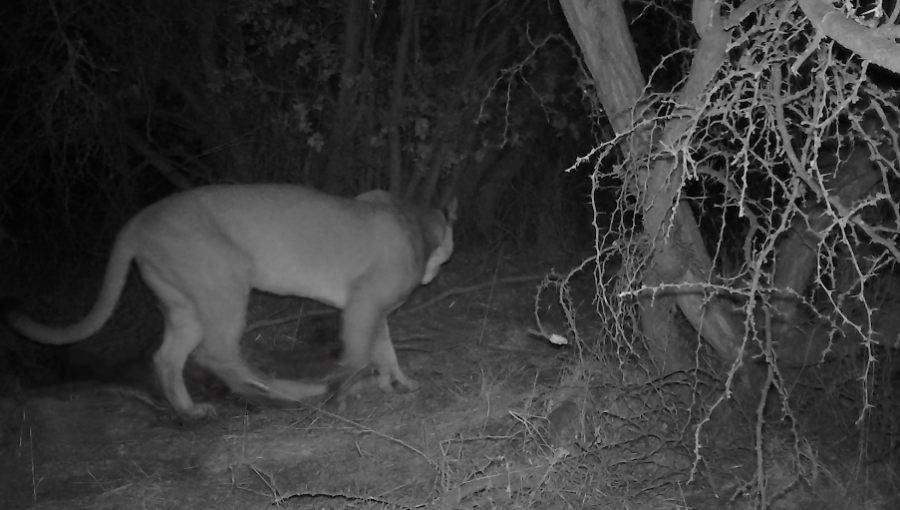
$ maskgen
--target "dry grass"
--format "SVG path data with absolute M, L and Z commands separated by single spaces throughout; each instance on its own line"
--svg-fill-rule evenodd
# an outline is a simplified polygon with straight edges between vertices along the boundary
M 634 359 L 618 358 L 615 347 L 598 341 L 602 323 L 589 318 L 591 285 L 582 282 L 571 290 L 585 345 L 559 348 L 531 334 L 532 287 L 510 284 L 454 295 L 391 322 L 402 365 L 424 384 L 417 393 L 385 395 L 374 389 L 365 391 L 338 417 L 307 404 L 288 408 L 256 405 L 194 385 L 193 391 L 218 405 L 217 419 L 181 428 L 148 403 L 160 402 L 150 390 L 77 382 L 41 391 L 22 391 L 17 400 L 4 399 L 2 491 L 9 508 L 216 508 L 396 508 L 475 509 L 508 508 L 757 508 L 757 475 L 763 474 L 769 508 L 895 508 L 897 480 L 887 463 L 861 464 L 853 442 L 838 443 L 815 438 L 799 412 L 802 437 L 777 419 L 766 424 L 761 468 L 753 440 L 755 421 L 736 408 L 713 417 L 698 430 L 718 382 L 698 374 L 680 374 L 652 380 Z M 295 337 L 298 325 L 288 323 L 258 330 L 245 343 L 254 359 L 302 357 L 307 340 Z M 416 298 L 423 302 L 455 285 L 467 287 L 492 276 L 462 280 L 476 264 L 461 257 L 442 279 L 443 288 L 428 289 Z M 267 319 L 286 302 L 270 296 L 255 299 L 251 321 Z M 555 317 L 547 304 L 545 319 Z

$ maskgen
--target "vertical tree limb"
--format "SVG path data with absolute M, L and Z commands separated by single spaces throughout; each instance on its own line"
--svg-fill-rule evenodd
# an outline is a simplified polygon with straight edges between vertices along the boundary
M 404 80 L 406 73 L 410 43 L 415 12 L 415 0 L 403 0 L 402 17 L 402 30 L 400 38 L 397 44 L 397 53 L 394 65 L 390 97 L 389 117 L 387 121 L 389 152 L 389 190 L 395 197 L 403 196 L 403 174 L 402 145 L 399 128 L 402 114 L 401 110 L 404 99 Z
M 353 135 L 355 131 L 352 121 L 354 109 L 359 90 L 358 82 L 361 56 L 361 43 L 365 32 L 367 0 L 346 0 L 344 26 L 344 50 L 341 70 L 340 87 L 328 142 L 328 153 L 323 187 L 327 189 L 334 188 L 350 165 L 351 161 Z M 323 183 L 310 183 L 318 186 Z
M 708 282 L 712 272 L 712 266 L 697 225 L 688 206 L 679 200 L 683 178 L 682 158 L 678 157 L 678 147 L 698 110 L 702 92 L 723 63 L 728 36 L 722 27 L 715 0 L 699 0 L 694 3 L 694 24 L 701 38 L 686 85 L 679 96 L 680 112 L 666 127 L 661 146 L 675 148 L 673 157 L 658 159 L 651 169 L 639 170 L 638 179 L 639 202 L 642 206 L 645 230 L 652 239 L 651 265 L 643 276 L 644 287 L 655 287 L 661 284 L 694 284 Z M 620 1 L 561 0 L 561 5 L 585 57 L 588 68 L 596 84 L 601 102 L 616 133 L 624 133 L 635 124 L 630 114 L 646 84 L 640 73 L 633 41 L 629 32 Z M 674 301 L 697 330 L 716 350 L 723 360 L 733 361 L 740 352 L 741 329 L 735 326 L 726 306 L 713 298 L 709 300 L 701 291 L 676 291 Z M 691 359 L 671 348 L 672 294 L 642 296 L 642 328 L 658 367 L 666 372 L 686 368 Z M 648 127 L 635 132 L 629 147 L 633 160 L 639 160 L 652 149 Z

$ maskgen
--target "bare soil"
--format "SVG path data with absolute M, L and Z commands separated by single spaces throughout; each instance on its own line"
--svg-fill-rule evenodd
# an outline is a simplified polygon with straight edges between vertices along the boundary
M 652 380 L 619 344 L 610 343 L 593 308 L 593 275 L 584 275 L 571 290 L 583 344 L 556 346 L 533 334 L 536 284 L 551 265 L 471 258 L 460 253 L 431 286 L 423 288 L 389 322 L 402 367 L 422 385 L 417 392 L 384 394 L 374 386 L 349 399 L 347 410 L 334 414 L 315 401 L 293 404 L 247 401 L 230 393 L 212 377 L 189 365 L 187 382 L 195 400 L 213 402 L 218 416 L 198 423 L 178 424 L 158 391 L 148 362 L 161 334 L 161 318 L 153 298 L 134 273 L 113 320 L 96 337 L 66 349 L 39 347 L 4 330 L 0 335 L 0 419 L 0 509 L 145 509 L 364 508 L 381 509 L 759 508 L 761 497 L 774 509 L 900 509 L 896 446 L 887 435 L 882 458 L 862 460 L 860 445 L 875 443 L 852 432 L 857 408 L 821 399 L 821 390 L 797 388 L 792 404 L 799 410 L 794 421 L 777 416 L 760 425 L 754 411 L 726 405 L 710 419 L 704 412 L 721 391 L 701 372 Z M 298 298 L 257 294 L 252 298 L 244 348 L 246 357 L 264 370 L 286 377 L 320 379 L 336 366 L 340 348 L 335 311 Z M 102 271 L 87 271 L 54 291 L 41 290 L 27 308 L 59 322 L 75 320 L 92 306 Z M 538 310 L 559 333 L 566 333 L 553 297 L 544 295 Z M 768 492 L 760 493 L 759 473 Z
M 213 419 L 184 425 L 175 422 L 154 384 L 148 358 L 154 341 L 143 339 L 143 359 L 127 363 L 131 373 L 69 381 L 14 391 L 14 396 L 4 399 L 0 491 L 3 508 L 216 508 L 265 508 L 274 504 L 288 508 L 413 507 L 444 497 L 451 488 L 495 465 L 502 466 L 518 424 L 509 411 L 522 411 L 556 384 L 568 352 L 527 334 L 536 282 L 490 286 L 438 300 L 412 313 L 399 313 L 389 324 L 403 369 L 422 385 L 415 393 L 384 394 L 374 386 L 351 398 L 346 410 L 337 415 L 320 408 L 320 401 L 290 405 L 268 402 L 249 402 L 230 394 L 212 378 L 189 366 L 189 388 L 197 401 L 213 401 L 219 414 Z M 253 296 L 244 344 L 245 356 L 263 369 L 287 377 L 318 379 L 335 367 L 339 349 L 336 313 L 304 300 L 261 294 Z M 144 293 L 120 306 L 118 324 L 111 323 L 103 333 L 109 343 L 122 342 L 126 325 L 159 321 L 158 313 L 143 313 L 137 301 L 152 311 L 152 298 L 129 283 L 129 294 Z M 135 348 L 133 340 L 125 346 L 97 346 L 92 353 L 77 354 L 82 364 L 113 365 Z M 411 305 L 422 303 L 448 289 L 448 280 L 466 284 L 490 282 L 491 274 L 468 273 L 478 281 L 450 272 L 441 285 L 419 291 Z M 90 291 L 77 308 L 84 311 L 93 304 Z M 107 368 L 94 371 L 105 374 L 117 372 Z M 146 327 L 159 335 L 157 324 Z M 446 508 L 461 508 L 455 501 Z

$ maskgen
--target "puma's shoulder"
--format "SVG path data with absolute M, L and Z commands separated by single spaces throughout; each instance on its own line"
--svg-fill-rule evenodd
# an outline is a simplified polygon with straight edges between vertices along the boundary
M 385 190 L 373 190 L 358 195 L 356 200 L 376 204 L 390 209 L 394 219 L 406 233 L 410 246 L 424 264 L 424 272 L 421 283 L 426 285 L 435 277 L 441 264 L 448 259 L 453 250 L 453 224 L 456 218 L 457 200 L 453 199 L 447 207 L 440 210 L 404 203 Z

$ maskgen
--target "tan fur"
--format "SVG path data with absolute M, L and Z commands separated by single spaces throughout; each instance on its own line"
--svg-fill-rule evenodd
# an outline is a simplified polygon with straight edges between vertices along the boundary
M 164 307 L 166 322 L 164 340 L 153 360 L 166 397 L 180 417 L 195 418 L 215 413 L 211 404 L 194 404 L 183 383 L 183 367 L 189 355 L 223 379 L 235 391 L 292 401 L 326 394 L 327 385 L 269 378 L 249 366 L 239 355 L 250 288 L 315 299 L 342 309 L 343 380 L 371 364 L 377 369 L 379 387 L 391 392 L 394 381 L 411 390 L 417 385 L 400 370 L 385 317 L 402 304 L 418 285 L 430 282 L 453 252 L 452 223 L 455 216 L 455 200 L 447 213 L 398 203 L 385 191 L 371 191 L 353 199 L 339 198 L 294 185 L 211 185 L 171 196 L 143 210 L 123 227 L 114 245 L 98 301 L 90 313 L 79 323 L 59 329 L 39 324 L 18 313 L 8 317 L 12 326 L 26 336 L 45 344 L 71 344 L 94 334 L 110 317 L 120 296 L 132 259 Z

